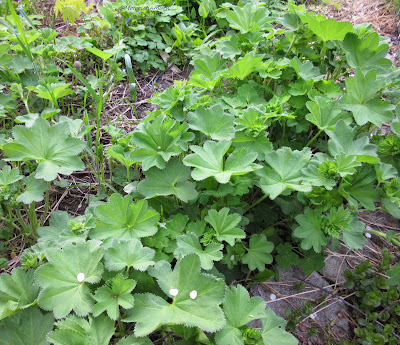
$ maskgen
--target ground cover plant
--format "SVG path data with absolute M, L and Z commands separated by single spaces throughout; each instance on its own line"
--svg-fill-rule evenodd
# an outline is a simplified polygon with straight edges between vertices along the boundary
M 40 21 L 21 7 L 16 11 L 10 0 L 7 13 L 0 21 L 0 114 L 2 118 L 0 184 L 2 254 L 10 251 L 9 245 L 20 237 L 28 248 L 21 255 L 21 266 L 0 275 L 0 344 L 275 344 L 297 345 L 297 339 L 285 330 L 286 321 L 274 315 L 260 298 L 250 296 L 247 290 L 251 283 L 273 278 L 277 267 L 285 269 L 295 265 L 308 274 L 324 267 L 324 247 L 335 248 L 341 240 L 351 249 L 362 249 L 367 233 L 383 237 L 394 245 L 400 245 L 400 233 L 393 231 L 385 233 L 367 229 L 358 218 L 359 211 L 381 209 L 400 219 L 399 172 L 400 168 L 399 73 L 386 58 L 388 43 L 367 25 L 356 26 L 311 13 L 293 3 L 244 1 L 233 4 L 204 1 L 196 5 L 197 12 L 189 11 L 190 3 L 151 2 L 151 6 L 169 7 L 160 15 L 149 10 L 131 10 L 129 6 L 145 6 L 140 1 L 107 2 L 84 18 L 75 35 L 60 37 L 53 28 L 40 28 Z M 105 106 L 116 83 L 127 79 L 130 85 L 129 102 L 135 102 L 137 88 L 134 71 L 164 70 L 172 63 L 179 65 L 189 58 L 194 68 L 188 80 L 176 81 L 173 86 L 154 95 L 150 101 L 159 107 L 138 123 L 136 130 L 128 133 L 107 120 Z M 52 208 L 51 188 L 76 188 L 71 178 L 82 171 L 97 180 L 92 192 L 83 213 L 75 215 Z M 386 262 L 387 285 L 391 300 L 398 299 L 400 267 Z M 99 138 L 104 131 L 112 138 L 106 148 Z M 260 328 L 249 328 L 248 322 L 260 319 Z M 7 268 L 5 257 L 0 263 Z

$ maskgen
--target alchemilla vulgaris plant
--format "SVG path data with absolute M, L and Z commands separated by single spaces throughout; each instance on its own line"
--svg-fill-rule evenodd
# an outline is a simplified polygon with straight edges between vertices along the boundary
M 370 25 L 354 25 L 307 12 L 304 7 L 272 1 L 245 1 L 217 4 L 212 0 L 203 0 L 195 12 L 188 12 L 189 2 L 181 5 L 166 1 L 152 2 L 152 6 L 171 6 L 160 17 L 149 11 L 129 13 L 132 1 L 103 2 L 96 13 L 89 13 L 75 35 L 58 38 L 55 29 L 40 27 L 41 22 L 21 9 L 19 16 L 9 0 L 7 15 L 0 20 L 0 110 L 3 125 L 0 138 L 2 159 L 0 169 L 1 236 L 8 244 L 16 235 L 32 245 L 21 253 L 21 267 L 0 275 L 0 344 L 70 345 L 197 344 L 238 345 L 244 344 L 295 345 L 299 341 L 285 330 L 286 321 L 274 315 L 260 298 L 250 296 L 247 289 L 252 282 L 271 279 L 277 266 L 284 269 L 294 265 L 308 274 L 324 267 L 324 249 L 341 241 L 351 249 L 361 249 L 365 243 L 365 233 L 374 233 L 400 246 L 400 235 L 394 231 L 386 234 L 367 229 L 358 218 L 359 211 L 381 209 L 400 219 L 400 172 L 399 72 L 386 57 L 389 47 L 386 40 L 373 31 Z M 175 64 L 189 58 L 194 68 L 187 80 L 176 81 L 173 86 L 154 95 L 150 102 L 158 106 L 130 134 L 105 121 L 105 106 L 116 83 L 128 77 L 130 86 L 129 105 L 136 101 L 136 84 L 133 70 L 166 69 L 161 53 L 170 54 Z M 52 210 L 50 188 L 71 188 L 68 177 L 85 170 L 96 178 L 97 197 L 92 197 L 83 215 Z M 388 271 L 393 297 L 400 283 L 399 264 Z M 99 138 L 104 129 L 112 140 L 106 148 Z M 260 319 L 258 328 L 249 328 L 248 323 Z

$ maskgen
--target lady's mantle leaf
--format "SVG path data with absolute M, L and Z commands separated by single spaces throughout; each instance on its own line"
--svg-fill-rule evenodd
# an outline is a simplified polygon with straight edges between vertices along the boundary
M 93 284 L 99 282 L 102 276 L 103 268 L 103 264 L 100 262 L 103 256 L 103 249 L 100 247 L 101 241 L 89 241 L 79 240 L 74 243 L 66 243 L 62 249 L 54 248 L 50 248 L 44 252 L 49 263 L 43 265 L 36 270 L 36 279 L 43 289 L 39 295 L 39 306 L 46 310 L 53 310 L 55 318 L 61 318 L 67 316 L 73 309 L 78 316 L 84 316 L 91 312 L 94 302 L 90 294 L 90 290 L 85 283 Z
M 126 240 L 122 239 L 114 239 L 110 248 L 108 248 L 104 256 L 105 260 L 105 266 L 107 270 L 112 271 L 117 271 L 122 270 L 126 268 L 133 268 L 137 270 L 144 271 L 150 266 L 154 264 L 153 257 L 154 259 L 155 252 L 152 248 L 143 247 L 140 241 L 136 239 L 130 239 Z
M 242 260 L 243 263 L 247 264 L 250 270 L 255 270 L 256 268 L 260 271 L 265 271 L 265 264 L 270 264 L 273 260 L 272 256 L 269 253 L 273 251 L 274 246 L 272 242 L 269 242 L 264 234 L 259 235 L 255 234 L 251 236 L 249 244 L 249 250 L 244 256 Z
M 23 176 L 19 174 L 19 170 L 20 169 L 16 168 L 11 169 L 11 167 L 7 165 L 3 167 L 3 168 L 0 172 L 0 186 L 7 186 L 12 184 L 23 178 Z
M 21 268 L 15 268 L 10 275 L 5 273 L 0 275 L 0 320 L 6 317 L 16 313 L 35 304 L 36 304 L 36 299 L 39 293 L 40 288 L 34 281 L 34 271 L 32 270 L 26 272 Z
M 207 216 L 204 218 L 207 222 L 211 224 L 213 228 L 216 232 L 216 237 L 218 241 L 225 241 L 233 247 L 236 239 L 244 238 L 246 236 L 244 231 L 241 229 L 236 227 L 239 223 L 241 219 L 241 216 L 237 214 L 228 215 L 230 209 L 225 207 L 219 211 L 213 209 L 209 211 Z
M 137 322 L 135 329 L 135 336 L 144 336 L 154 331 L 160 326 L 164 324 L 184 324 L 189 327 L 198 327 L 203 330 L 210 332 L 214 332 L 222 328 L 225 323 L 223 312 L 219 306 L 223 302 L 225 291 L 225 285 L 223 281 L 212 276 L 201 273 L 200 268 L 200 260 L 197 255 L 187 255 L 178 261 L 173 270 L 168 262 L 164 261 L 160 261 L 153 267 L 149 269 L 149 274 L 156 278 L 159 286 L 168 297 L 172 299 L 172 303 L 169 303 L 162 298 L 152 294 L 135 294 L 135 307 L 127 311 L 128 317 L 123 321 L 128 322 Z
M 291 334 L 285 331 L 286 322 L 283 318 L 277 317 L 271 309 L 265 309 L 265 316 L 262 320 L 262 337 L 265 345 L 298 345 L 298 340 Z
M 33 307 L 25 310 L 23 312 L 11 317 L 7 318 L 4 322 L 3 326 L 0 326 L 0 344 L 5 345 L 46 345 L 50 343 L 46 340 L 46 336 L 53 328 L 54 317 L 50 314 L 43 315 L 38 308 Z
M 322 229 L 322 220 L 323 218 L 321 212 L 310 210 L 312 209 L 306 209 L 304 214 L 294 217 L 300 226 L 296 228 L 294 232 L 294 236 L 302 239 L 301 243 L 301 247 L 306 250 L 313 248 L 316 253 L 321 252 L 321 248 L 327 244 L 327 241 L 324 233 Z
M 189 128 L 186 123 L 182 124 L 165 117 L 159 116 L 152 122 L 143 123 L 143 125 L 138 127 L 138 130 L 134 132 L 132 140 L 138 147 L 133 151 L 130 159 L 141 162 L 144 172 L 154 166 L 155 166 L 161 169 L 165 169 L 165 163 L 173 156 L 179 155 L 182 151 L 187 149 L 187 142 L 192 140 L 195 137 L 193 133 L 187 132 Z
M 124 279 L 122 275 L 118 275 L 108 284 L 102 286 L 98 289 L 93 297 L 97 302 L 93 309 L 93 314 L 95 317 L 99 316 L 102 312 L 107 311 L 107 315 L 113 320 L 117 319 L 119 315 L 119 306 L 128 309 L 132 308 L 134 304 L 134 298 L 130 292 L 136 287 L 136 281 L 127 279 Z
M 216 243 L 211 243 L 203 250 L 198 238 L 194 233 L 191 232 L 177 237 L 177 244 L 178 248 L 174 252 L 175 257 L 179 257 L 180 253 L 184 256 L 188 254 L 195 254 L 199 256 L 201 264 L 202 269 L 209 270 L 213 268 L 213 262 L 221 260 L 223 256 L 222 251 L 224 245 Z
M 250 321 L 260 318 L 265 317 L 264 309 L 265 307 L 265 303 L 261 298 L 257 297 L 250 298 L 250 297 L 246 289 L 240 285 L 231 288 L 231 290 L 228 290 L 225 297 L 223 308 L 227 323 L 222 330 L 221 330 L 215 335 L 216 345 L 244 345 L 243 337 L 239 327 L 246 325 Z
M 266 161 L 272 168 L 265 168 L 257 172 L 256 174 L 261 177 L 260 182 L 260 186 L 264 193 L 269 195 L 270 199 L 273 200 L 287 189 L 307 192 L 311 190 L 311 184 L 304 184 L 302 170 L 309 162 L 311 157 L 311 149 L 305 148 L 301 151 L 292 151 L 289 147 L 284 147 L 276 151 L 266 154 Z
M 106 205 L 96 206 L 95 213 L 99 220 L 96 228 L 91 230 L 90 235 L 91 238 L 106 240 L 105 242 L 108 243 L 114 238 L 120 238 L 124 239 L 139 238 L 154 235 L 157 231 L 157 224 L 159 220 L 159 213 L 148 209 L 147 205 L 147 201 L 142 200 L 133 204 L 130 195 L 123 197 L 119 194 L 113 194 L 109 199 Z
M 58 174 L 70 175 L 73 172 L 84 168 L 83 162 L 76 156 L 82 151 L 85 146 L 84 142 L 78 139 L 69 137 L 69 125 L 65 122 L 51 126 L 44 118 L 39 117 L 30 129 L 23 126 L 16 126 L 13 130 L 13 135 L 16 142 L 7 144 L 3 146 L 5 154 L 12 161 L 25 161 L 34 160 L 39 162 L 36 172 L 35 178 L 50 181 L 54 180 Z
M 156 196 L 176 195 L 176 197 L 185 202 L 195 199 L 198 195 L 198 193 L 195 188 L 196 184 L 187 180 L 190 176 L 190 168 L 186 167 L 177 159 L 172 159 L 166 164 L 166 168 L 163 170 L 153 167 L 145 173 L 146 179 L 142 181 L 138 184 L 138 191 L 147 198 L 150 198 Z
M 228 140 L 232 139 L 235 135 L 234 122 L 234 117 L 231 115 L 225 114 L 221 106 L 219 105 L 215 105 L 207 109 L 202 106 L 196 108 L 195 113 L 188 113 L 189 128 L 199 131 L 215 140 Z
M 224 140 L 217 143 L 212 141 L 206 141 L 203 147 L 195 146 L 190 147 L 195 153 L 187 156 L 183 161 L 185 165 L 194 167 L 192 174 L 193 179 L 198 181 L 203 180 L 213 175 L 217 181 L 221 183 L 228 183 L 232 175 L 242 175 L 260 168 L 262 167 L 257 164 L 252 163 L 257 159 L 257 153 L 253 152 L 249 152 L 245 149 L 236 149 L 225 161 L 224 156 L 231 146 L 231 141 Z
M 88 320 L 71 315 L 66 318 L 56 323 L 58 329 L 50 333 L 47 338 L 52 344 L 57 345 L 108 345 L 112 336 L 114 335 L 115 330 L 114 323 L 111 319 L 104 315 L 102 315 L 96 318 L 89 316 Z
M 324 97 L 319 96 L 315 97 L 315 102 L 308 101 L 306 105 L 311 114 L 306 115 L 306 119 L 315 125 L 320 129 L 328 129 L 333 130 L 337 122 L 341 119 L 345 118 L 350 116 L 346 112 L 342 112 L 337 102 L 335 101 L 330 101 Z
M 400 286 L 400 264 L 398 264 L 391 269 L 387 271 L 387 275 L 388 274 L 390 278 L 388 282 L 390 286 L 391 285 L 393 286 L 397 285 Z
M 17 197 L 16 201 L 18 202 L 22 202 L 26 204 L 29 204 L 33 202 L 33 201 L 38 202 L 44 199 L 44 193 L 47 189 L 48 188 L 47 183 L 41 180 L 36 180 L 32 175 L 30 176 L 26 177 L 25 176 L 24 181 L 26 188 L 25 192 L 24 192 Z

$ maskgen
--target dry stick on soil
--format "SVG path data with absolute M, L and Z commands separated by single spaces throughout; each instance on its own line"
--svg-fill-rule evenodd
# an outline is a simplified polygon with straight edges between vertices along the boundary
M 338 299 L 338 300 L 355 310 L 361 314 L 366 318 L 367 318 L 367 316 L 364 312 L 354 305 L 348 302 L 342 297 L 337 295 L 336 293 L 325 290 L 325 288 L 317 287 L 319 286 L 315 285 L 314 284 L 300 278 L 301 281 L 320 290 L 325 292 L 334 298 Z M 385 327 L 382 323 L 376 320 L 374 320 L 374 322 L 383 328 Z M 394 332 L 392 332 L 393 337 L 394 336 L 398 339 L 400 339 L 400 336 L 398 335 Z

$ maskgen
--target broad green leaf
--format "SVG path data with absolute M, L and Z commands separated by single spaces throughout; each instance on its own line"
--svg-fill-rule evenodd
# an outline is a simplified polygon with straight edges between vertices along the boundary
M 189 327 L 198 327 L 203 330 L 209 332 L 214 332 L 222 328 L 225 324 L 224 314 L 219 306 L 223 301 L 225 293 L 225 285 L 223 281 L 212 276 L 201 273 L 200 268 L 200 260 L 197 255 L 188 255 L 177 261 L 173 270 L 168 262 L 164 261 L 160 261 L 153 267 L 149 269 L 149 274 L 154 277 L 165 295 L 172 299 L 172 304 L 158 296 L 151 294 L 135 294 L 135 307 L 127 311 L 128 316 L 122 321 L 129 322 L 137 322 L 135 328 L 135 336 L 144 336 L 152 332 L 162 325 L 174 325 L 183 324 Z
M 258 297 L 250 297 L 246 289 L 242 285 L 237 285 L 228 290 L 225 297 L 223 308 L 227 324 L 223 327 L 224 328 L 215 334 L 216 345 L 243 345 L 244 343 L 242 334 L 239 328 L 251 321 L 265 316 L 264 312 L 265 304 L 264 300 Z
M 177 159 L 171 159 L 166 165 L 164 171 L 154 167 L 145 172 L 146 179 L 142 180 L 138 185 L 138 191 L 147 198 L 151 198 L 155 196 L 161 196 L 174 195 L 184 203 L 197 198 L 198 194 L 196 190 L 196 184 L 188 181 L 191 174 L 190 168 L 185 166 Z
M 385 80 L 376 78 L 377 72 L 376 70 L 372 70 L 365 75 L 361 71 L 360 69 L 357 69 L 353 78 L 346 78 L 346 88 L 347 92 L 340 102 L 341 106 L 345 109 L 351 111 L 357 124 L 361 126 L 368 122 L 372 123 L 378 127 L 381 127 L 383 122 L 390 122 L 394 116 L 393 111 L 396 107 L 395 105 L 376 99 L 375 98 L 376 93 L 386 86 Z
M 92 47 L 90 47 L 85 49 L 89 50 L 88 51 L 95 55 L 99 57 L 103 60 L 106 61 L 114 55 L 114 53 L 111 53 L 103 51 L 99 49 Z
M 217 143 L 212 141 L 206 141 L 203 147 L 195 146 L 191 146 L 190 149 L 195 153 L 189 155 L 184 158 L 183 163 L 188 166 L 194 167 L 192 174 L 192 178 L 198 181 L 213 176 L 220 183 L 228 183 L 232 175 L 242 175 L 260 168 L 260 165 L 252 163 L 257 159 L 257 154 L 253 152 L 249 153 L 246 149 L 236 149 L 225 161 L 224 157 L 231 145 L 231 142 L 224 140 Z
M 224 39 L 222 39 L 216 43 L 216 50 L 221 53 L 222 56 L 227 59 L 235 60 L 235 57 L 242 54 L 242 51 L 240 45 L 239 39 L 237 35 L 233 36 L 229 36 Z
M 132 202 L 132 198 L 128 195 L 123 197 L 119 194 L 113 194 L 108 200 L 107 204 L 95 207 L 95 214 L 99 220 L 96 228 L 90 231 L 90 237 L 98 239 L 106 240 L 106 243 L 110 243 L 113 238 L 129 239 L 138 238 L 154 235 L 158 231 L 157 224 L 160 217 L 158 213 L 152 210 L 148 209 L 147 201 L 141 200 L 135 203 Z
M 272 144 L 265 135 L 266 134 L 261 134 L 255 137 L 254 137 L 243 132 L 236 132 L 235 138 L 233 139 L 232 144 L 235 148 L 245 148 L 249 152 L 253 152 L 257 153 L 257 160 L 265 160 L 265 154 L 272 151 Z
M 275 257 L 275 259 L 281 269 L 287 269 L 291 267 L 293 265 L 297 265 L 298 263 L 299 258 L 297 254 L 292 251 L 293 248 L 291 244 L 286 242 L 287 243 L 282 243 L 277 246 L 276 249 L 277 253 L 278 253 Z
M 354 218 L 348 227 L 343 228 L 343 240 L 348 247 L 353 250 L 357 250 L 362 249 L 364 245 L 366 242 L 363 231 L 365 227 L 364 223 L 361 222 Z
M 98 283 L 101 279 L 104 265 L 100 262 L 103 256 L 103 249 L 100 247 L 101 241 L 89 241 L 79 240 L 75 243 L 67 242 L 62 249 L 56 248 L 48 248 L 45 253 L 48 263 L 41 266 L 36 270 L 36 279 L 43 288 L 39 295 L 39 304 L 42 309 L 47 310 L 52 310 L 56 318 L 62 318 L 69 314 L 72 310 L 79 316 L 84 316 L 91 312 L 94 304 L 88 285 Z
M 60 83 L 48 83 L 44 85 L 38 85 L 34 91 L 37 95 L 39 97 L 50 101 L 56 104 L 53 105 L 58 107 L 57 102 L 57 100 L 71 94 L 73 94 L 73 91 L 69 88 L 69 84 L 58 82 Z
M 196 107 L 195 113 L 189 113 L 188 116 L 189 127 L 193 129 L 201 132 L 209 137 L 214 140 L 228 140 L 232 139 L 235 135 L 234 122 L 234 117 L 225 113 L 220 105 L 215 105 L 207 109 L 200 105 L 197 109 Z
M 237 214 L 228 215 L 230 209 L 226 207 L 218 211 L 212 209 L 208 211 L 208 215 L 204 219 L 212 226 L 216 233 L 217 240 L 221 242 L 225 241 L 232 246 L 234 246 L 236 238 L 237 239 L 245 238 L 245 232 L 241 229 L 236 227 L 241 220 L 241 216 Z
M 306 119 L 318 127 L 319 129 L 326 130 L 326 129 L 333 130 L 335 125 L 341 119 L 345 119 L 349 115 L 341 111 L 339 106 L 336 101 L 330 101 L 324 97 L 317 96 L 314 103 L 310 101 L 305 104 L 310 112 L 311 113 L 306 115 Z
M 349 32 L 354 32 L 353 26 L 350 22 L 342 21 L 339 22 L 334 19 L 327 19 L 321 16 L 317 16 L 311 12 L 307 12 L 306 17 L 299 17 L 306 22 L 311 30 L 324 41 L 333 40 L 337 40 L 342 41 L 346 36 Z
M 34 280 L 34 271 L 32 270 L 26 272 L 21 268 L 14 268 L 11 275 L 5 273 L 0 275 L 0 320 L 4 318 L 36 304 L 40 288 Z
M 321 74 L 321 73 L 319 68 L 314 66 L 312 62 L 308 61 L 304 63 L 301 62 L 298 57 L 294 57 L 291 61 L 290 63 L 291 67 L 295 70 L 296 74 L 304 80 L 306 81 L 311 80 L 318 81 L 323 79 L 325 75 Z
M 153 345 L 153 343 L 150 339 L 146 337 L 142 337 L 138 338 L 133 336 L 128 336 L 128 337 L 120 339 L 116 344 L 117 345 Z
M 267 167 L 255 173 L 260 177 L 260 186 L 264 193 L 269 195 L 271 200 L 275 199 L 278 195 L 282 194 L 287 189 L 307 192 L 311 190 L 311 185 L 303 181 L 302 169 L 309 163 L 311 156 L 311 149 L 305 148 L 301 151 L 292 151 L 289 147 L 284 147 L 273 152 L 268 153 L 265 160 L 272 168 Z
M 115 331 L 114 321 L 104 315 L 94 318 L 89 315 L 88 320 L 70 314 L 66 319 L 61 320 L 56 323 L 57 329 L 48 335 L 48 339 L 52 344 L 57 345 L 108 345 Z
M 393 165 L 384 163 L 380 163 L 375 165 L 375 169 L 377 177 L 379 183 L 383 183 L 385 181 L 390 180 L 398 176 L 398 173 L 396 169 Z
M 132 166 L 135 162 L 132 158 L 132 152 L 130 151 L 125 151 L 123 147 L 119 145 L 111 145 L 107 150 L 107 154 L 121 163 L 126 167 L 128 167 Z
M 305 253 L 306 256 L 300 259 L 298 263 L 298 265 L 305 274 L 309 275 L 324 268 L 325 264 L 324 258 L 323 254 L 317 253 L 314 252 L 316 251 L 310 250 Z
M 244 256 L 242 260 L 243 263 L 248 265 L 249 269 L 252 270 L 258 269 L 260 271 L 265 271 L 265 265 L 272 263 L 273 259 L 269 253 L 271 253 L 274 247 L 273 243 L 268 241 L 264 234 L 255 234 L 250 237 L 249 248 L 247 252 Z
M 239 30 L 241 34 L 254 31 L 259 31 L 263 30 L 267 28 L 271 28 L 270 22 L 273 22 L 269 17 L 269 11 L 265 7 L 261 6 L 257 6 L 256 4 L 249 3 L 242 7 L 236 6 L 232 6 L 232 9 L 226 12 L 221 12 L 217 14 L 217 17 L 225 18 L 228 22 L 231 28 Z
M 23 126 L 15 126 L 13 130 L 13 135 L 16 142 L 7 144 L 3 146 L 4 153 L 12 161 L 29 161 L 34 160 L 39 162 L 36 172 L 35 178 L 50 181 L 54 180 L 58 174 L 70 175 L 72 172 L 84 169 L 84 164 L 77 156 L 84 148 L 86 144 L 82 141 L 78 139 L 68 137 L 69 133 L 69 128 L 67 123 L 59 123 L 52 126 L 44 119 L 39 117 L 30 129 Z
M 119 317 L 120 313 L 119 308 L 120 306 L 125 309 L 129 309 L 133 307 L 134 303 L 134 298 L 131 292 L 136 286 L 136 281 L 128 279 L 124 279 L 122 275 L 117 275 L 114 279 L 97 289 L 95 294 L 93 297 L 97 302 L 93 308 L 93 316 L 98 317 L 102 312 L 107 311 L 107 315 L 113 320 L 115 320 Z
M 16 168 L 11 169 L 11 167 L 7 165 L 3 167 L 3 168 L 0 172 L 0 186 L 7 186 L 12 184 L 22 179 L 24 177 L 23 176 L 19 174 L 19 170 L 20 169 Z
M 298 15 L 294 13 L 285 13 L 285 15 L 277 21 L 281 24 L 286 28 L 292 31 L 295 31 L 299 29 L 301 25 L 302 24 Z
M 46 345 L 50 343 L 46 339 L 47 334 L 53 329 L 54 317 L 50 314 L 43 315 L 38 308 L 31 307 L 12 317 L 7 318 L 4 322 L 2 326 L 0 326 L 0 345 Z
M 192 140 L 195 137 L 193 133 L 187 132 L 189 128 L 186 123 L 181 124 L 164 116 L 159 116 L 154 121 L 145 123 L 136 130 L 133 135 L 132 141 L 136 144 L 137 148 L 132 152 L 131 159 L 142 163 L 143 170 L 146 171 L 152 167 L 155 166 L 161 169 L 165 169 L 165 163 L 173 156 L 179 155 L 183 150 L 187 150 L 187 142 Z
M 350 33 L 346 36 L 342 44 L 345 50 L 348 52 L 347 59 L 348 64 L 353 68 L 360 68 L 363 70 L 367 70 L 378 67 L 389 68 L 392 64 L 392 62 L 386 58 L 389 50 L 389 45 L 385 44 L 380 44 L 380 39 L 378 33 L 374 32 L 363 38 L 358 38 L 357 35 Z
M 140 241 L 136 239 L 130 239 L 126 240 L 120 239 L 114 239 L 111 246 L 106 251 L 104 256 L 106 269 L 110 271 L 120 271 L 120 270 L 133 268 L 140 271 L 145 271 L 150 266 L 154 264 L 153 260 L 155 252 L 152 248 L 143 247 Z
M 295 230 L 293 235 L 301 239 L 301 247 L 306 250 L 313 248 L 315 252 L 320 253 L 323 245 L 324 246 L 328 243 L 324 233 L 322 229 L 322 221 L 321 212 L 317 210 L 313 210 L 306 208 L 304 214 L 298 215 L 295 218 L 299 226 Z
M 41 180 L 36 180 L 33 175 L 26 177 L 25 176 L 24 180 L 26 188 L 25 192 L 24 192 L 17 197 L 16 201 L 18 202 L 22 202 L 26 204 L 31 204 L 33 201 L 38 202 L 43 200 L 45 191 L 48 189 L 47 183 Z
M 271 309 L 265 309 L 265 317 L 261 319 L 262 323 L 262 337 L 265 345 L 298 345 L 298 340 L 291 334 L 285 331 L 286 323 L 287 323 L 283 318 L 277 317 Z
M 221 81 L 222 77 L 222 73 L 226 68 L 225 63 L 227 61 L 221 58 L 220 54 L 216 53 L 211 56 L 207 55 L 204 55 L 197 59 L 194 59 L 194 71 L 190 74 L 190 78 L 189 83 L 194 87 L 209 88 L 213 88 L 217 86 Z
M 256 56 L 252 51 L 245 56 L 237 61 L 225 72 L 224 71 L 224 76 L 228 78 L 237 78 L 241 80 L 245 79 L 249 75 L 257 70 L 257 68 L 264 66 L 262 62 L 263 58 L 262 56 Z
M 176 238 L 177 242 L 177 248 L 174 253 L 175 257 L 179 258 L 181 255 L 196 254 L 200 259 L 202 269 L 207 270 L 211 270 L 214 266 L 213 262 L 221 260 L 223 256 L 222 251 L 224 245 L 217 243 L 211 243 L 203 249 L 197 236 L 194 233 L 190 232 Z
M 395 285 L 400 286 L 400 264 L 398 264 L 391 269 L 387 271 L 387 274 L 390 278 L 388 282 L 390 284 L 388 285 L 397 286 Z
M 375 164 L 381 162 L 377 156 L 377 146 L 369 143 L 369 139 L 367 136 L 363 136 L 354 140 L 357 130 L 357 128 L 352 128 L 348 125 L 341 119 L 336 125 L 334 131 L 326 131 L 330 139 L 328 142 L 328 149 L 331 155 L 335 157 L 341 153 L 345 154 L 346 156 L 350 156 L 354 155 L 357 156 L 357 160 L 361 162 L 366 162 L 371 164 Z

